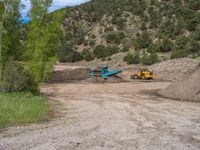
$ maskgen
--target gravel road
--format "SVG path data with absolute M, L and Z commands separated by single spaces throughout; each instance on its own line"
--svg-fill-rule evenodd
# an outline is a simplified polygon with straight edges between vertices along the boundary
M 29 149 L 34 150 L 132 150 L 136 149 L 143 150 L 191 150 L 200 150 L 200 104 L 196 103 L 183 102 L 162 98 L 155 94 L 157 91 L 164 88 L 171 83 L 165 82 L 127 82 L 125 83 L 115 83 L 103 84 L 81 83 L 49 84 L 43 86 L 42 91 L 50 97 L 53 105 L 54 113 L 54 118 L 48 121 L 38 124 L 33 124 L 28 126 L 12 127 L 0 131 L 0 150 L 10 150 L 14 149 L 19 150 Z

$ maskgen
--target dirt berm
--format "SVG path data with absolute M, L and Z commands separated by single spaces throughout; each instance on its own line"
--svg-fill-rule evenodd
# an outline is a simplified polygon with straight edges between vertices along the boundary
M 89 75 L 89 70 L 91 69 L 87 68 L 73 66 L 57 65 L 56 64 L 55 69 L 49 81 L 47 82 L 54 83 L 61 83 L 72 82 L 76 80 L 84 80 L 88 79 Z
M 159 93 L 165 97 L 179 100 L 188 101 L 200 102 L 200 62 L 197 66 L 189 71 L 188 71 L 179 79 L 173 82 L 172 83 L 169 87 L 159 92 Z
M 200 62 L 200 61 L 189 58 L 182 58 L 180 59 L 175 59 L 161 62 L 148 67 L 149 69 L 150 70 L 154 72 L 156 76 L 156 78 L 169 81 L 175 81 L 177 79 L 181 78 L 183 74 L 184 74 L 188 71 L 197 67 L 197 66 Z

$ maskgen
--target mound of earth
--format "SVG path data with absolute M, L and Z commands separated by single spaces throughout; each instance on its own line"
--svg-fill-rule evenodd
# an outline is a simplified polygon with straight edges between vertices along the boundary
M 173 82 L 172 83 L 168 88 L 161 91 L 159 93 L 165 97 L 175 99 L 187 101 L 191 101 L 200 102 L 200 62 L 196 67 L 187 72 L 179 79 Z
M 97 79 L 89 79 L 89 76 L 90 68 L 78 66 L 73 66 L 61 64 L 55 66 L 55 69 L 49 81 L 47 82 L 52 83 L 69 83 L 79 81 L 89 82 L 96 83 L 115 83 L 124 81 L 121 78 L 116 75 L 117 76 L 113 76 L 107 79 L 106 80 L 100 77 Z
M 195 60 L 190 58 L 180 58 L 182 59 L 178 59 L 170 60 L 159 63 L 153 65 L 148 67 L 149 69 L 149 70 L 153 71 L 156 76 L 156 78 L 169 81 L 173 81 L 182 77 L 183 74 L 192 69 L 196 68 L 200 61 Z
M 85 68 L 73 66 L 69 66 L 59 65 L 57 66 L 56 66 L 54 71 L 49 81 L 47 82 L 58 83 L 56 82 L 61 83 L 68 82 L 72 82 L 76 80 L 85 80 L 89 78 L 89 70 L 90 70 L 89 68 Z

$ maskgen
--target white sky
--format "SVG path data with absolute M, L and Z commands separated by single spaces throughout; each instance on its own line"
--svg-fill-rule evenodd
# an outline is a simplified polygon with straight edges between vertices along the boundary
M 90 1 L 91 0 L 53 0 L 53 4 L 51 8 L 48 10 L 51 12 L 60 8 L 67 6 L 71 6 L 78 5 L 82 3 Z M 22 2 L 25 6 L 26 7 L 23 11 L 22 9 L 22 16 L 23 18 L 26 17 L 27 13 L 30 8 L 30 4 L 29 0 L 22 0 Z

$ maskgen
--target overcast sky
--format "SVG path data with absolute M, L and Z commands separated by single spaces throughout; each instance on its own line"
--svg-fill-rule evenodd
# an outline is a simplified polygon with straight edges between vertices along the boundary
M 51 8 L 48 10 L 51 12 L 60 8 L 67 6 L 72 6 L 82 4 L 82 3 L 90 1 L 91 0 L 53 0 L 53 4 Z M 30 9 L 30 4 L 29 0 L 22 0 L 22 2 L 26 7 L 22 12 L 22 17 L 25 18 L 29 9 Z

